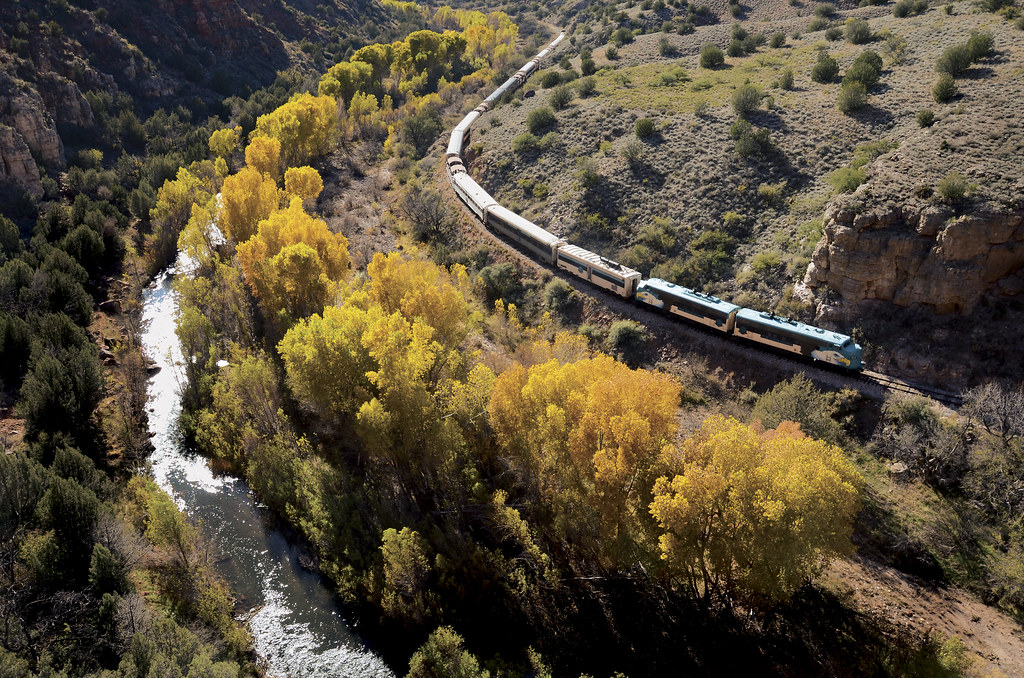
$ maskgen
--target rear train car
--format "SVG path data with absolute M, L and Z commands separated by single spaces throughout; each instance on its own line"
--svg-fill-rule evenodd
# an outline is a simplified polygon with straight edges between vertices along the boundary
M 862 348 L 848 336 L 768 313 L 742 308 L 736 315 L 734 334 L 747 340 L 852 370 L 862 369 Z
M 565 245 L 558 248 L 557 255 L 557 267 L 625 298 L 632 298 L 635 294 L 642 275 L 639 272 L 574 245 Z
M 641 281 L 634 298 L 640 303 L 660 309 L 667 313 L 681 317 L 693 322 L 727 333 L 732 333 L 737 315 L 742 307 L 670 282 L 657 278 Z

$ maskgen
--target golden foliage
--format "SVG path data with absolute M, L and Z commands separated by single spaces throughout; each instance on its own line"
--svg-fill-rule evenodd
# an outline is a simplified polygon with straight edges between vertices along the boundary
M 281 155 L 287 165 L 294 166 L 305 163 L 309 160 L 326 152 L 338 134 L 338 108 L 336 98 L 329 96 L 314 96 L 308 93 L 295 95 L 290 101 L 271 112 L 258 118 L 254 135 L 271 137 L 281 142 Z
M 303 167 L 289 168 L 285 173 L 285 192 L 291 195 L 305 200 L 314 201 L 319 195 L 323 188 L 323 181 L 318 171 L 312 167 L 304 166 Z
M 281 143 L 278 139 L 265 136 L 255 136 L 246 147 L 245 154 L 246 164 L 260 172 L 268 175 L 276 181 L 280 178 L 281 168 Z
M 276 183 L 270 175 L 263 173 L 251 166 L 247 166 L 236 174 L 225 178 L 221 191 L 221 208 L 219 216 L 219 226 L 228 238 L 240 244 L 249 240 L 255 233 L 259 222 L 269 217 L 279 207 L 280 197 Z
M 218 158 L 229 158 L 234 152 L 238 143 L 242 129 L 241 127 L 235 127 L 216 130 L 211 134 L 208 143 L 210 151 Z
M 286 209 L 276 211 L 259 223 L 257 234 L 237 247 L 238 260 L 250 287 L 271 319 L 286 327 L 293 320 L 321 310 L 336 293 L 349 268 L 348 242 L 344 235 L 331 233 L 324 221 L 314 218 L 304 211 L 300 198 L 294 198 Z
M 673 475 L 657 479 L 650 511 L 664 530 L 660 540 L 661 552 L 671 571 L 681 576 L 693 595 L 709 600 L 718 593 L 732 597 L 742 594 L 753 602 L 784 599 L 820 568 L 827 558 L 849 551 L 853 517 L 858 509 L 862 479 L 839 448 L 805 437 L 797 424 L 786 422 L 767 432 L 715 414 L 677 451 L 667 449 L 664 460 Z

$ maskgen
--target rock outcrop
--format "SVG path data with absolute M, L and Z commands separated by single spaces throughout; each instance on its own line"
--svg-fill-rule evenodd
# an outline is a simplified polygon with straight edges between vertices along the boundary
M 985 294 L 1016 295 L 1024 292 L 1024 210 L 1016 209 L 977 211 L 958 216 L 948 207 L 919 200 L 902 206 L 892 202 L 865 208 L 863 202 L 866 186 L 851 196 L 845 196 L 832 203 L 825 212 L 824 235 L 816 248 L 803 285 L 816 293 L 830 287 L 847 303 L 869 300 L 884 300 L 900 306 L 930 306 L 938 313 L 969 314 Z
M 43 195 L 43 190 L 40 173 L 29 148 L 24 139 L 18 131 L 6 125 L 0 124 L 0 181 L 13 182 L 23 186 L 29 193 L 38 198 Z

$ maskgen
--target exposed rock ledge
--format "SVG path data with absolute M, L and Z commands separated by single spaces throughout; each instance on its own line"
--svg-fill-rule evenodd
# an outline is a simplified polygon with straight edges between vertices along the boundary
M 900 306 L 922 305 L 933 308 L 937 313 L 969 314 L 985 294 L 1016 295 L 1024 293 L 1024 209 L 978 211 L 957 217 L 949 207 L 922 202 L 901 206 L 893 202 L 864 207 L 862 189 L 851 196 L 844 196 L 828 206 L 824 218 L 824 234 L 815 251 L 802 285 L 820 300 L 828 288 L 838 293 L 845 305 L 867 300 L 884 300 Z M 830 315 L 822 305 L 817 315 Z

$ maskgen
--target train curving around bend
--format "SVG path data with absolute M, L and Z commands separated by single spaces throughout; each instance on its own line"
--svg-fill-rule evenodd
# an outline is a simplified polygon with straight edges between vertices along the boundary
M 484 225 L 515 243 L 541 261 L 637 303 L 749 342 L 852 370 L 862 369 L 862 348 L 848 336 L 775 315 L 750 309 L 659 279 L 643 280 L 640 273 L 581 247 L 569 243 L 501 205 L 470 177 L 462 157 L 470 138 L 472 125 L 484 113 L 491 109 L 504 94 L 515 91 L 538 69 L 538 65 L 565 37 L 564 30 L 551 43 L 489 95 L 455 127 L 451 133 L 445 156 L 448 179 L 455 192 Z

